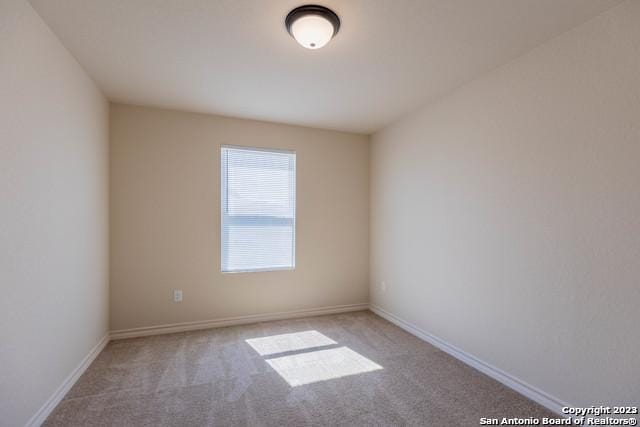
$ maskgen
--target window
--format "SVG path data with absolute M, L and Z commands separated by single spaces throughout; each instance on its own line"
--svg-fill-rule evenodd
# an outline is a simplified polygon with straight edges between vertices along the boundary
M 295 268 L 295 208 L 296 158 L 295 153 L 290 151 L 257 149 L 229 146 L 223 146 L 221 152 L 221 271 L 227 272 L 266 271 L 270 270 L 291 269 Z

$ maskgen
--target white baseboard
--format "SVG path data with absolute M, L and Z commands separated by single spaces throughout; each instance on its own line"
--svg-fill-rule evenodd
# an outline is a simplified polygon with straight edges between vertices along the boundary
M 343 305 L 301 310 L 264 314 L 232 317 L 201 321 L 179 323 L 145 327 L 111 331 L 109 335 L 110 339 L 113 340 L 138 337 L 206 329 L 237 325 L 269 321 L 340 313 L 366 310 L 370 307 L 368 303 Z
M 107 333 L 90 351 L 80 363 L 70 374 L 49 398 L 44 404 L 31 418 L 26 424 L 27 427 L 37 427 L 41 425 L 65 396 L 66 394 L 109 342 L 109 337 Z
M 189 331 L 237 325 L 277 320 L 359 311 L 368 309 L 410 333 L 439 348 L 452 356 L 554 412 L 564 417 L 560 409 L 571 405 L 491 365 L 431 334 L 387 311 L 373 304 L 362 303 L 358 304 L 343 305 L 266 314 L 233 317 L 202 321 L 171 324 L 112 331 L 98 342 L 38 411 L 27 423 L 26 427 L 36 427 L 41 425 L 56 407 L 79 378 L 111 340 Z
M 528 398 L 538 403 L 553 412 L 563 417 L 568 417 L 561 412 L 562 408 L 571 405 L 493 366 L 431 334 L 387 311 L 375 305 L 370 304 L 370 310 L 412 334 L 435 346 L 459 360 L 496 380 Z

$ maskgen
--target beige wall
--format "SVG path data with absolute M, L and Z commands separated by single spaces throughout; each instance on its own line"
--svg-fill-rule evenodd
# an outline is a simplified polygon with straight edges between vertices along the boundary
M 371 302 L 475 356 L 563 400 L 577 405 L 638 403 L 640 395 L 640 309 L 640 7 L 639 1 L 629 1 L 465 86 L 435 104 L 374 135 L 371 150 Z
M 368 296 L 368 138 L 365 136 L 244 120 L 114 104 L 111 108 L 111 289 L 111 330 L 118 330 L 138 327 L 367 302 Z M 295 271 L 225 274 L 220 273 L 220 144 L 293 149 L 297 154 L 297 202 L 296 267 Z M 183 289 L 183 303 L 172 303 L 172 288 Z
M 0 357 L 0 423 L 4 426 L 22 426 L 33 416 L 106 333 L 108 328 L 108 178 L 108 104 L 93 83 L 28 4 L 21 0 L 7 0 L 0 4 Z

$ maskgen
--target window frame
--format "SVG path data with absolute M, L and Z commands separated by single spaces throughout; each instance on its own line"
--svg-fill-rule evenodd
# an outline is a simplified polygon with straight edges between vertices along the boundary
M 294 271 L 296 268 L 296 242 L 297 210 L 297 154 L 295 150 L 278 148 L 256 147 L 225 144 L 221 144 L 219 152 L 220 178 L 220 261 L 220 273 L 225 274 L 250 273 L 280 271 Z M 225 218 L 231 217 L 225 214 L 225 210 L 227 206 L 228 198 L 223 192 L 223 189 L 228 189 L 228 185 L 224 185 L 227 179 L 225 175 L 227 171 L 227 166 L 223 164 L 223 149 L 243 150 L 246 151 L 258 152 L 281 153 L 293 155 L 293 169 L 294 167 L 293 191 L 294 199 L 292 225 L 292 265 L 284 267 L 272 267 L 249 269 L 225 270 L 223 268 L 224 264 L 223 260 L 225 255 L 224 246 L 224 232 Z M 287 218 L 265 216 L 270 221 L 283 221 Z

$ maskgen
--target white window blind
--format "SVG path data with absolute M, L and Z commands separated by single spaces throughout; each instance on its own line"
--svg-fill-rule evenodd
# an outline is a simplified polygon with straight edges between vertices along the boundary
M 292 269 L 295 265 L 295 208 L 296 158 L 294 152 L 223 146 L 221 153 L 221 205 L 222 209 L 221 268 L 223 272 L 258 271 L 285 269 Z

